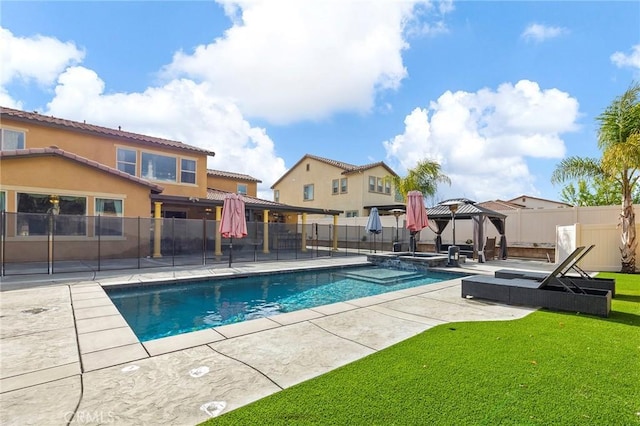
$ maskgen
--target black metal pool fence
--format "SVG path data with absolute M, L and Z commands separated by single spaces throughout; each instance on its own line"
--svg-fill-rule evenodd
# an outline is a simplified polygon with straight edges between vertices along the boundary
M 384 226 L 380 234 L 370 234 L 361 226 L 316 224 L 295 224 L 252 222 L 247 223 L 248 237 L 233 240 L 222 238 L 218 232 L 219 221 L 204 219 L 165 219 L 104 216 L 63 215 L 33 213 L 12 213 L 1 211 L 0 216 L 0 257 L 1 275 L 39 274 L 152 268 L 197 265 L 218 265 L 228 264 L 231 249 L 233 262 L 256 262 L 358 255 L 377 251 L 408 250 L 409 235 L 402 229 Z M 394 244 L 397 234 L 401 244 Z

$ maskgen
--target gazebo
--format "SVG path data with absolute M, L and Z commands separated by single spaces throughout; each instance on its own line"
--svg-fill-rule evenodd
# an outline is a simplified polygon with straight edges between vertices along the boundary
M 474 250 L 480 253 L 484 250 L 485 241 L 484 230 L 484 224 L 487 219 L 494 225 L 500 235 L 500 250 L 497 258 L 503 259 L 507 259 L 507 244 L 505 232 L 505 225 L 506 215 L 497 212 L 477 205 L 474 201 L 464 198 L 446 200 L 431 208 L 426 209 L 429 220 L 436 224 L 436 252 L 440 252 L 442 247 L 442 242 L 441 235 L 444 230 L 452 219 L 458 220 L 463 219 L 473 221 L 473 240 Z M 479 261 L 484 263 L 484 258 L 479 255 Z

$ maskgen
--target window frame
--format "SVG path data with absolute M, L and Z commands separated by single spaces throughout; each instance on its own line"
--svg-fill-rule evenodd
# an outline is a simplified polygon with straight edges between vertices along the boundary
M 191 185 L 197 185 L 197 160 L 190 158 L 180 157 L 180 183 Z M 193 170 L 185 170 L 184 165 L 185 161 L 193 163 Z M 193 175 L 193 182 L 185 181 L 184 179 L 185 173 L 190 174 L 188 175 Z
M 120 198 L 112 198 L 95 196 L 94 199 L 94 213 L 96 218 L 100 217 L 94 221 L 94 236 L 103 238 L 104 237 L 120 237 L 124 236 L 124 199 Z M 106 215 L 102 212 L 98 211 L 98 200 L 119 201 L 120 203 L 120 212 L 116 211 L 115 215 L 108 214 Z M 98 222 L 102 223 L 103 220 L 107 220 L 110 223 L 115 223 L 119 224 L 120 232 L 118 233 L 106 233 L 98 232 Z
M 375 192 L 376 186 L 376 177 L 374 176 L 369 176 L 368 183 L 369 192 Z
M 336 195 L 339 194 L 340 184 L 340 180 L 338 179 L 333 179 L 332 182 L 332 195 Z
M 280 196 L 280 190 L 276 189 L 274 191 L 274 200 L 275 202 L 279 202 Z
M 51 211 L 50 202 L 51 194 L 32 192 L 20 191 L 16 193 L 16 229 L 19 236 L 38 237 L 47 236 L 49 231 L 48 226 L 48 218 Z M 65 194 L 58 195 L 60 208 L 59 213 L 55 214 L 56 233 L 56 237 L 87 237 L 88 233 L 87 218 L 88 199 L 87 195 Z M 33 203 L 37 208 L 40 203 L 40 211 L 29 211 L 25 212 L 20 210 L 20 199 L 23 194 L 39 200 L 47 200 L 43 203 L 39 202 Z M 63 211 L 67 202 L 73 202 L 82 199 L 85 211 L 81 214 L 70 214 Z M 70 229 L 74 227 L 74 220 L 78 220 L 75 226 L 78 232 L 64 232 L 65 226 Z M 42 227 L 45 231 L 39 231 Z
M 248 195 L 248 184 L 244 183 L 237 183 L 236 186 L 236 193 L 242 195 Z M 241 191 L 241 187 L 244 187 L 244 191 Z
M 340 181 L 340 193 L 347 193 L 348 191 L 348 178 L 341 178 Z
M 116 169 L 124 173 L 134 176 L 138 176 L 138 154 L 136 149 L 132 149 L 124 147 L 116 147 Z M 135 162 L 133 163 L 124 160 L 120 160 L 119 155 L 120 151 L 127 151 L 133 153 L 135 158 Z M 126 171 L 125 169 L 127 165 L 133 165 L 134 173 L 132 174 Z M 121 169 L 121 164 L 125 166 Z
M 144 151 L 140 150 L 140 177 L 152 181 L 171 183 L 175 184 L 179 183 L 178 180 L 178 160 L 180 157 L 165 154 L 152 151 Z M 151 156 L 160 157 L 173 160 L 174 164 L 174 168 L 173 172 L 174 174 L 173 179 L 159 178 L 155 170 L 154 171 L 154 175 L 151 177 L 145 176 L 144 172 L 145 162 L 144 155 Z
M 303 201 L 313 201 L 314 199 L 314 185 L 313 183 L 311 184 L 307 184 L 303 185 Z
M 0 151 L 9 151 L 25 149 L 27 144 L 26 141 L 27 132 L 24 130 L 6 127 L 2 127 L 0 130 Z M 12 132 L 22 134 L 22 146 L 19 146 L 16 148 L 9 149 L 5 148 L 5 139 L 4 132 Z

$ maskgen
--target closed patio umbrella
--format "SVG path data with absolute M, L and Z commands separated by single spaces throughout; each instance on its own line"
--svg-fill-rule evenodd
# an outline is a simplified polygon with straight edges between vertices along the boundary
M 374 238 L 374 253 L 376 253 L 376 240 L 375 235 L 382 233 L 382 226 L 377 207 L 373 207 L 370 212 L 368 219 L 367 225 L 365 226 L 365 230 L 369 233 L 373 234 Z
M 428 220 L 423 195 L 420 191 L 409 191 L 407 195 L 406 224 L 406 228 L 410 231 L 412 242 L 411 240 L 412 251 L 415 256 L 415 234 L 416 234 L 428 226 Z
M 231 193 L 225 196 L 224 200 L 221 220 L 219 229 L 223 238 L 230 238 L 229 267 L 231 267 L 232 260 L 233 238 L 244 238 L 247 234 L 247 230 L 245 214 L 245 203 L 241 196 Z

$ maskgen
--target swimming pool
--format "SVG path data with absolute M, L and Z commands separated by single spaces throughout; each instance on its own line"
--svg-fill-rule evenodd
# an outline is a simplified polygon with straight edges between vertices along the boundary
M 229 278 L 200 281 L 106 288 L 106 292 L 139 339 L 145 341 L 278 314 L 429 284 L 462 277 L 464 275 L 445 272 L 397 269 L 377 266 L 338 268 L 323 270 L 258 275 L 240 278 Z

